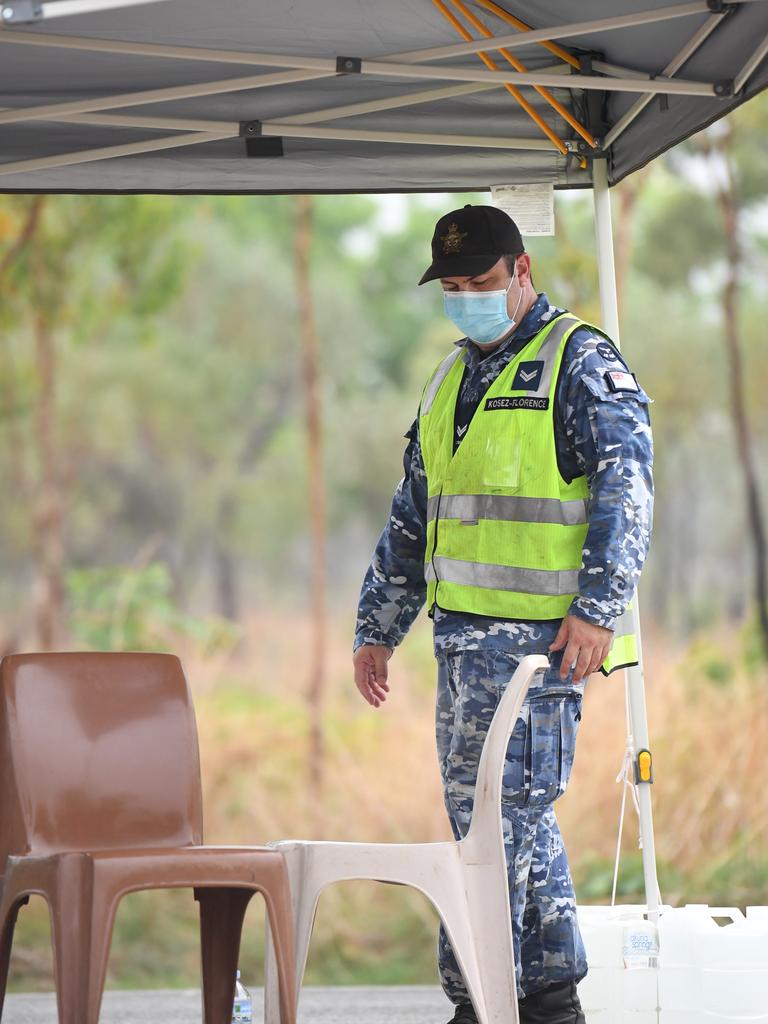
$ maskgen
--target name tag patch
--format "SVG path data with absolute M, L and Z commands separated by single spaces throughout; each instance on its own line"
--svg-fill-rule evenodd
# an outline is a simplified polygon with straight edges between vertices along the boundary
M 605 373 L 605 378 L 608 383 L 610 389 L 614 392 L 639 392 L 639 386 L 633 374 L 626 371 L 610 370 Z
M 512 385 L 512 390 L 535 390 L 539 387 L 544 367 L 544 361 L 528 361 L 520 363 L 516 372 Z
M 518 409 L 530 409 L 543 411 L 549 409 L 549 398 L 544 398 L 524 396 L 517 396 L 513 397 L 504 396 L 500 397 L 486 399 L 484 406 L 485 410 Z

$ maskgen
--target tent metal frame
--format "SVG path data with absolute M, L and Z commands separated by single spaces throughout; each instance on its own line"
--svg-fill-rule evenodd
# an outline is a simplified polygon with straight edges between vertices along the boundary
M 572 67 L 516 71 L 487 70 L 421 63 L 488 51 L 521 49 L 537 43 L 554 47 L 553 40 L 613 29 L 652 24 L 712 11 L 708 0 L 695 1 L 631 14 L 467 40 L 457 44 L 409 51 L 375 59 L 351 57 L 320 58 L 143 43 L 29 32 L 7 26 L 0 30 L 0 44 L 64 47 L 94 52 L 280 67 L 283 71 L 31 107 L 0 110 L 0 125 L 44 120 L 180 131 L 184 134 L 0 164 L 0 176 L 235 138 L 241 134 L 244 122 L 232 123 L 186 118 L 130 118 L 123 114 L 106 114 L 86 122 L 83 116 L 123 108 L 284 85 L 343 74 L 455 82 L 459 85 L 408 93 L 389 99 L 346 105 L 258 124 L 259 135 L 370 142 L 518 150 L 557 147 L 540 139 L 442 134 L 425 134 L 343 128 L 318 122 L 411 105 L 485 89 L 530 86 L 552 89 L 580 89 L 643 94 L 626 115 L 613 127 L 601 144 L 604 152 L 657 94 L 727 98 L 743 86 L 768 51 L 768 37 L 760 43 L 734 82 L 703 82 L 673 78 L 727 14 L 714 13 L 659 76 L 598 62 L 592 68 L 604 74 L 574 73 Z M 576 152 L 581 146 L 565 139 L 561 151 Z M 734 7 L 766 0 L 734 0 Z
M 667 65 L 661 73 L 661 77 L 674 76 L 687 61 L 703 44 L 728 13 L 720 12 L 711 15 L 688 42 Z M 652 99 L 651 95 L 640 98 L 610 130 L 605 137 L 603 145 L 607 148 L 621 135 L 646 107 Z
M 768 54 L 768 36 L 766 36 L 753 52 L 742 70 L 734 81 L 734 92 L 739 93 L 753 72 Z

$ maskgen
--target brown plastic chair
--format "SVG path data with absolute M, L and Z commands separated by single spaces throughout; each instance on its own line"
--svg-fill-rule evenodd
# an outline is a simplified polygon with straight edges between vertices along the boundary
M 36 892 L 49 903 L 59 1024 L 97 1024 L 116 908 L 121 897 L 130 891 L 192 886 L 200 908 L 204 1024 L 230 1024 L 242 926 L 247 904 L 255 891 L 262 892 L 278 949 L 281 1022 L 295 1024 L 296 1003 L 291 904 L 283 855 L 264 847 L 202 847 L 202 800 L 196 726 L 191 699 L 181 664 L 176 656 L 147 653 L 50 653 L 6 656 L 0 664 L 0 1014 L 4 999 L 14 928 L 19 909 Z

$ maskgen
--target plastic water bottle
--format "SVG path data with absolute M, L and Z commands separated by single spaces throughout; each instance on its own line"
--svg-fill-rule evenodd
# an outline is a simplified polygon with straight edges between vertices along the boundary
M 659 943 L 657 926 L 652 922 L 641 919 L 632 922 L 624 927 L 622 950 L 624 965 L 625 969 L 645 969 L 658 967 Z
M 250 993 L 240 981 L 240 970 L 236 971 L 236 984 L 235 995 L 232 1018 L 232 1024 L 252 1024 L 252 1003 Z

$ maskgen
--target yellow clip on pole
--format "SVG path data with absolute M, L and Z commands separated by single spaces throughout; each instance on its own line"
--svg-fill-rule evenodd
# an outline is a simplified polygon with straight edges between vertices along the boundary
M 652 755 L 648 749 L 644 748 L 637 752 L 636 767 L 636 783 L 653 783 Z

